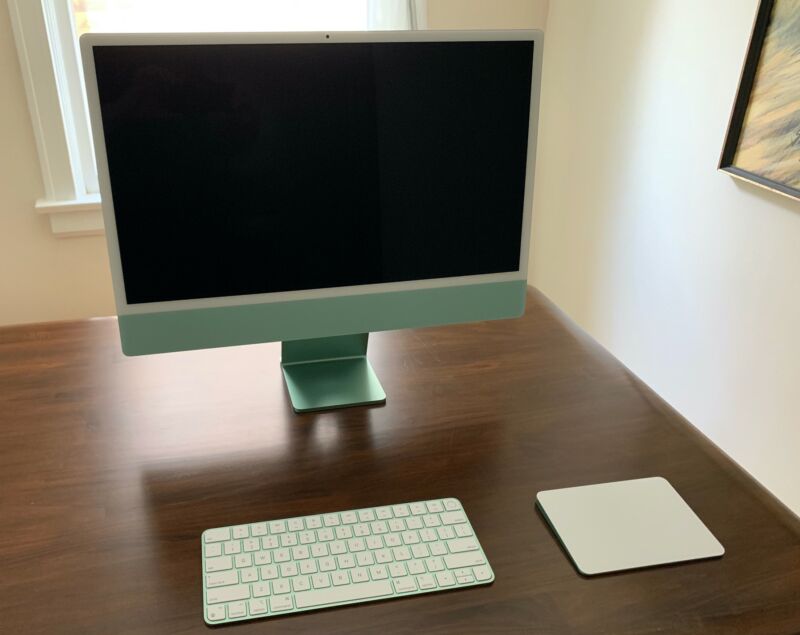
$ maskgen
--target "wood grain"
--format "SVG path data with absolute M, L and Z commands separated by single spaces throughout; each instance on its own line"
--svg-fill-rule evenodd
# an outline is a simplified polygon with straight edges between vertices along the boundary
M 497 576 L 492 586 L 337 609 L 231 626 L 238 633 L 800 633 L 800 522 L 533 289 L 525 316 L 518 320 L 376 334 L 370 339 L 370 359 L 389 397 L 385 406 L 295 416 L 281 381 L 278 344 L 131 358 L 122 357 L 114 319 L 0 328 L 0 633 L 207 633 L 202 617 L 199 534 L 208 527 L 451 495 L 462 500 Z M 534 493 L 543 489 L 655 475 L 667 477 L 728 550 L 722 559 L 593 578 L 579 576 L 534 508 Z

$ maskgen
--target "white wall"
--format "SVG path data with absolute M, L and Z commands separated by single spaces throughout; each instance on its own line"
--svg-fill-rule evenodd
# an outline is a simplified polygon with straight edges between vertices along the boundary
M 426 0 L 427 10 L 427 29 L 545 29 L 549 0 Z
M 48 219 L 37 215 L 34 210 L 34 201 L 43 195 L 43 188 L 31 123 L 10 23 L 7 3 L 0 2 L 0 325 L 114 314 L 114 306 L 104 237 L 56 239 L 51 233 Z
M 800 510 L 800 203 L 738 182 L 715 170 L 758 0 L 603 0 L 552 0 L 548 19 L 530 280 L 631 369 L 795 512 Z

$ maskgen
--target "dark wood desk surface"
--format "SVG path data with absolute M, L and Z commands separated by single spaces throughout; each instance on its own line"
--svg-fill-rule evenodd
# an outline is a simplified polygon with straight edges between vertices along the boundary
M 371 340 L 371 360 L 388 394 L 387 406 L 299 416 L 292 413 L 279 371 L 278 344 L 135 358 L 122 357 L 115 320 L 107 319 L 0 329 L 0 633 L 202 633 L 199 534 L 209 527 L 434 497 L 455 496 L 461 498 L 497 575 L 492 586 L 310 613 L 231 626 L 230 633 L 769 633 L 800 633 L 800 523 L 539 294 L 530 291 L 526 316 L 519 320 L 377 334 Z M 532 504 L 537 490 L 652 475 L 667 477 L 728 550 L 722 559 L 588 579 L 577 574 Z

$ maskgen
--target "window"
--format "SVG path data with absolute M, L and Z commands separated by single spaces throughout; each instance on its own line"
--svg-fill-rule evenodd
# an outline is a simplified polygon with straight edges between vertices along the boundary
M 45 186 L 44 197 L 35 202 L 36 211 L 49 215 L 52 232 L 60 237 L 103 233 L 99 191 L 77 42 L 79 36 L 85 32 L 200 31 L 290 31 L 392 29 L 414 28 L 419 0 L 28 0 L 8 0 Z

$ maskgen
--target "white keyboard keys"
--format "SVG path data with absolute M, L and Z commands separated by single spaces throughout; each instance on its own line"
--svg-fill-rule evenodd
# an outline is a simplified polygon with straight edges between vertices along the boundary
M 221 587 L 212 589 L 207 589 L 206 594 L 206 600 L 207 604 L 217 604 L 223 602 L 229 602 L 237 600 L 250 599 L 250 586 L 246 584 L 240 584 L 238 585 Z
M 295 594 L 295 598 L 298 609 L 329 605 L 344 602 L 382 597 L 392 594 L 392 585 L 387 581 L 375 581 L 349 586 L 332 587 L 327 589 L 309 591 Z
M 218 528 L 216 529 L 210 529 L 204 532 L 204 541 L 207 543 L 230 540 L 231 536 L 231 532 L 230 528 Z
M 386 597 L 416 594 L 489 583 L 495 577 L 458 499 L 447 498 L 410 503 L 275 520 L 208 530 L 202 536 L 203 579 L 205 619 L 210 625 L 308 610 L 333 605 L 363 602 Z

